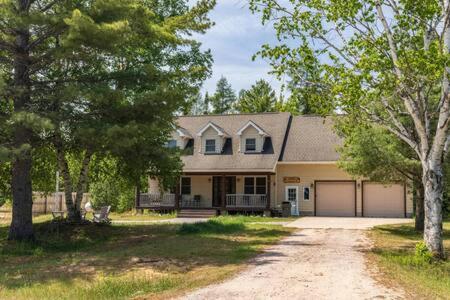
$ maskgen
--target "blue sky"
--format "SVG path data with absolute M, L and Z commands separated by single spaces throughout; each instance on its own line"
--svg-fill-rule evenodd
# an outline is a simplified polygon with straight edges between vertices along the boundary
M 252 57 L 260 48 L 264 43 L 276 43 L 275 33 L 272 27 L 267 25 L 265 26 L 261 25 L 260 16 L 252 14 L 249 9 L 247 0 L 218 0 L 217 6 L 210 14 L 211 19 L 217 24 L 205 34 L 195 38 L 203 43 L 203 49 L 211 49 L 214 60 L 212 77 L 206 81 L 203 88 L 203 92 L 208 91 L 210 94 L 214 92 L 216 83 L 221 76 L 225 76 L 232 85 L 237 94 L 242 89 L 247 89 L 257 80 L 263 78 L 269 82 L 275 90 L 279 91 L 281 84 L 274 75 L 269 75 L 270 67 L 268 63 L 260 58 L 252 62 Z M 191 3 L 197 1 L 191 0 Z

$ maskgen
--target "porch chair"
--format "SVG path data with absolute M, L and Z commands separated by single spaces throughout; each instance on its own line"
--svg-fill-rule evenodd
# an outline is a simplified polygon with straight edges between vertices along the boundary
M 111 222 L 110 218 L 109 220 L 109 215 L 111 207 L 112 206 L 105 206 L 101 207 L 100 211 L 96 212 L 93 213 L 93 222 L 99 224 L 110 224 Z

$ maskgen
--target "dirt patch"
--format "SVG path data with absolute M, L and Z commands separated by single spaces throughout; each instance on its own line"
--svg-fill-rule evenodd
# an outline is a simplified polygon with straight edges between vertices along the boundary
M 296 232 L 252 261 L 247 269 L 234 278 L 219 284 L 204 288 L 183 297 L 183 299 L 283 299 L 309 299 L 313 297 L 319 299 L 399 299 L 404 298 L 404 292 L 384 285 L 373 278 L 372 271 L 368 270 L 363 251 L 370 249 L 370 244 L 364 232 L 360 230 L 326 229 L 304 229 Z

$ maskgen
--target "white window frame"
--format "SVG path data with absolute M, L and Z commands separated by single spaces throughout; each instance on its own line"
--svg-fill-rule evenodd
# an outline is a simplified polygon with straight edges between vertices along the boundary
M 311 199 L 311 188 L 307 186 L 304 186 L 303 189 L 303 201 L 310 201 Z M 304 196 L 305 194 L 305 189 L 308 189 L 308 194 L 309 198 L 307 199 L 306 200 Z
M 244 138 L 244 144 L 245 142 L 244 147 L 245 148 L 244 151 L 247 152 L 257 152 L 258 148 L 257 150 L 257 137 L 248 137 Z M 247 147 L 247 140 L 254 140 L 254 149 L 252 150 L 248 150 Z
M 213 138 L 205 138 L 205 150 L 204 148 L 205 153 L 217 153 L 217 139 Z M 214 141 L 214 150 L 212 151 L 208 151 L 208 147 L 207 142 L 210 141 Z
M 245 195 L 245 179 L 248 178 L 252 178 L 254 179 L 253 194 L 254 195 L 267 195 L 268 191 L 268 181 L 266 177 L 267 176 L 244 176 L 243 185 L 243 190 Z M 263 194 L 256 194 L 257 181 L 256 179 L 258 178 L 264 178 L 265 180 L 265 193 Z

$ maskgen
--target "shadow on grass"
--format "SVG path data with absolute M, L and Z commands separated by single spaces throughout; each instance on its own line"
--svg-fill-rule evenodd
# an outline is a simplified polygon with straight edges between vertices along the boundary
M 389 234 L 411 240 L 421 240 L 423 236 L 422 232 L 415 231 L 414 226 L 410 225 L 390 225 L 388 226 L 377 226 L 376 229 L 377 230 L 384 233 Z M 444 228 L 443 233 L 443 239 L 450 239 L 450 230 Z
M 180 225 L 174 224 L 155 224 L 104 226 L 89 225 L 77 226 L 62 224 L 57 226 L 49 222 L 35 225 L 37 243 L 20 243 L 6 241 L 8 226 L 0 227 L 0 262 L 3 272 L 0 276 L 0 286 L 10 289 L 18 289 L 35 284 L 43 284 L 56 281 L 63 283 L 70 283 L 78 279 L 94 280 L 99 272 L 107 276 L 120 274 L 139 269 L 152 269 L 164 272 L 184 273 L 203 266 L 221 266 L 241 263 L 259 253 L 262 247 L 272 244 L 281 236 L 286 236 L 289 231 L 282 229 L 247 226 L 241 222 L 211 220 L 204 223 Z

